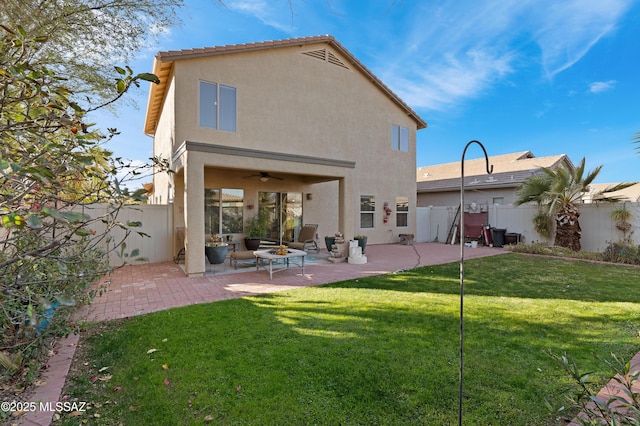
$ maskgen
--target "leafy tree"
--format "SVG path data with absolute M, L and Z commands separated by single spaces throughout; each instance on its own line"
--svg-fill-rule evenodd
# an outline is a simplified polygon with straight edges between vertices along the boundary
M 589 191 L 589 186 L 600 173 L 602 165 L 585 175 L 585 158 L 583 158 L 579 165 L 574 169 L 565 164 L 551 168 L 540 168 L 541 174 L 535 174 L 522 183 L 518 191 L 518 197 L 515 204 L 520 205 L 530 202 L 534 202 L 538 204 L 541 213 L 555 220 L 556 231 L 555 236 L 555 244 L 576 251 L 580 251 L 581 228 L 578 220 L 580 215 L 578 205 L 581 201 L 584 194 Z M 622 198 L 606 195 L 613 192 L 621 190 L 636 183 L 623 183 L 608 187 L 592 196 L 595 202 L 620 202 Z
M 117 222 L 117 213 L 128 200 L 120 176 L 123 169 L 138 177 L 144 170 L 130 169 L 125 161 L 113 158 L 101 145 L 117 134 L 116 129 L 109 129 L 106 137 L 84 121 L 87 111 L 76 102 L 68 80 L 45 65 L 46 58 L 36 55 L 48 41 L 46 36 L 32 36 L 20 27 L 10 28 L 0 24 L 0 377 L 20 383 L 32 380 L 39 368 L 39 362 L 51 338 L 70 332 L 68 307 L 87 300 L 86 287 L 109 271 L 107 247 L 120 248 L 122 241 L 108 241 L 111 229 L 124 229 L 124 238 L 141 224 Z M 116 68 L 112 98 L 116 99 L 141 81 L 159 82 L 153 74 L 135 74 L 129 69 Z M 104 203 L 109 205 L 108 213 L 100 216 L 91 209 L 91 203 Z M 155 160 L 156 166 L 165 167 L 166 163 Z M 139 256 L 134 249 L 128 257 Z
M 22 28 L 29 34 L 47 36 L 47 42 L 34 46 L 27 53 L 30 60 L 36 59 L 45 62 L 49 69 L 68 79 L 68 86 L 73 88 L 76 95 L 76 102 L 87 102 L 79 94 L 85 94 L 92 98 L 92 104 L 96 105 L 112 99 L 113 76 L 109 67 L 104 64 L 129 63 L 135 54 L 157 40 L 157 36 L 180 23 L 176 13 L 176 9 L 183 6 L 183 0 L 46 0 L 3 0 L 0 9 L 0 22 Z

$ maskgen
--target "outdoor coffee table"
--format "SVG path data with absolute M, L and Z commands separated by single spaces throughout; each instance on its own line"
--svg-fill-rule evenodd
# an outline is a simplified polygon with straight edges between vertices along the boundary
M 304 274 L 304 259 L 307 254 L 305 251 L 293 249 L 287 249 L 287 255 L 277 255 L 275 248 L 270 250 L 260 250 L 253 252 L 257 259 L 256 260 L 256 269 L 260 270 L 260 259 L 268 260 L 269 275 L 271 280 L 274 272 L 278 272 L 289 269 L 290 259 L 301 258 L 300 263 L 291 262 L 298 266 L 300 266 L 302 270 L 302 274 Z M 278 260 L 283 260 L 283 267 L 278 269 L 273 270 L 274 259 L 278 265 Z

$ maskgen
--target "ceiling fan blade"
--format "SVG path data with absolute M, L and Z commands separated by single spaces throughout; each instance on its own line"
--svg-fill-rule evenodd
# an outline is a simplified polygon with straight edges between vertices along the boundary
M 258 178 L 263 181 L 266 181 L 270 179 L 283 180 L 284 180 L 284 178 L 277 176 L 270 175 L 268 172 L 259 172 L 259 173 L 246 176 L 242 177 L 245 179 L 252 178 Z

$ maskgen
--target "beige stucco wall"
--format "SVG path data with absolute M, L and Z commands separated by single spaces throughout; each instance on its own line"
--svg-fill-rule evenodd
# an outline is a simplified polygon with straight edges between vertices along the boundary
M 205 187 L 245 188 L 245 199 L 257 198 L 257 190 L 294 191 L 314 194 L 313 199 L 304 203 L 304 223 L 319 223 L 319 236 L 330 235 L 340 230 L 349 238 L 357 234 L 368 235 L 370 244 L 385 243 L 396 240 L 399 233 L 415 233 L 416 186 L 415 182 L 416 152 L 416 122 L 401 108 L 343 57 L 332 50 L 350 69 L 346 69 L 300 53 L 304 51 L 332 48 L 325 44 L 301 46 L 180 60 L 174 63 L 174 81 L 165 108 L 170 107 L 175 113 L 175 131 L 173 135 L 167 121 L 172 121 L 171 114 L 163 111 L 155 143 L 164 150 L 173 145 L 173 150 L 186 141 L 351 162 L 355 162 L 355 168 L 272 159 L 263 159 L 204 152 L 180 157 L 180 167 L 203 168 L 204 183 L 194 190 L 200 191 Z M 199 84 L 201 80 L 236 87 L 237 132 L 228 132 L 199 127 Z M 374 195 L 376 199 L 375 228 L 360 230 L 360 195 Z M 394 151 L 391 147 L 391 124 L 409 127 L 409 152 Z M 395 201 L 397 196 L 409 197 L 409 227 L 395 228 Z M 271 180 L 265 183 L 242 178 L 260 170 L 287 177 L 282 181 Z M 201 197 L 186 197 L 183 211 L 203 211 Z M 383 224 L 383 204 L 388 201 L 394 212 L 388 225 Z M 201 226 L 194 215 L 187 227 Z M 176 200 L 181 185 L 176 181 Z M 192 181 L 186 191 L 195 189 Z M 181 208 L 176 207 L 177 222 Z M 330 183 L 312 183 L 331 179 Z M 204 263 L 196 268 L 204 271 Z M 200 230 L 189 230 L 201 235 Z M 245 211 L 245 218 L 252 213 Z M 173 136 L 172 142 L 165 140 Z

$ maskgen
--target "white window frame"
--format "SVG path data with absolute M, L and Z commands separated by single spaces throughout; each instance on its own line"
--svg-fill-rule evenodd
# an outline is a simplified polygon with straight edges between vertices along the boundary
M 405 196 L 396 196 L 396 227 L 409 227 L 409 198 Z M 401 217 L 404 217 L 404 225 L 401 225 Z
M 371 195 L 360 195 L 360 229 L 370 229 L 375 227 L 375 196 Z M 363 210 L 363 206 L 368 204 L 370 207 Z M 365 222 L 363 219 L 365 217 L 369 217 L 370 215 L 370 220 L 368 218 Z M 366 224 L 368 226 L 362 226 Z M 371 223 L 369 227 L 369 222 Z
M 229 86 L 201 80 L 199 82 L 199 126 L 230 132 L 236 132 L 237 124 L 237 101 L 236 88 Z
M 205 197 L 205 204 L 208 199 L 212 204 L 208 208 L 216 211 L 215 216 L 208 214 L 208 209 L 206 203 L 205 206 L 205 232 L 212 235 L 233 234 L 243 233 L 244 189 L 224 188 L 205 188 L 204 193 Z M 238 196 L 238 200 L 229 199 L 225 200 L 225 194 L 231 197 Z M 207 223 L 210 219 L 211 223 Z
M 406 127 L 392 124 L 391 129 L 391 146 L 393 150 L 404 152 L 409 152 L 409 129 Z

